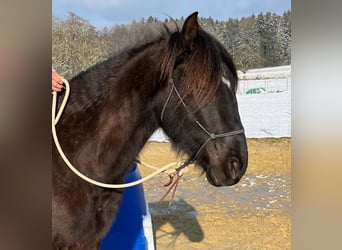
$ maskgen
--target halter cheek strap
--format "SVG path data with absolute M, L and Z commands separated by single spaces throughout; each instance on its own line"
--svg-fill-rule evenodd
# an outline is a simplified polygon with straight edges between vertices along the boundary
M 179 98 L 183 106 L 187 109 L 187 107 L 180 95 L 178 91 L 175 86 L 173 79 L 171 81 L 171 89 L 167 98 L 163 106 L 160 119 L 162 124 L 163 120 L 163 118 L 167 104 L 168 104 L 171 98 L 173 91 L 175 91 L 175 92 Z
M 179 167 L 175 170 L 179 171 L 187 166 L 192 163 L 195 162 L 200 153 L 209 141 L 213 141 L 220 138 L 228 137 L 233 136 L 244 133 L 244 129 L 235 130 L 230 132 L 216 134 L 212 133 L 208 130 L 197 120 L 195 120 L 195 122 L 199 127 L 203 131 L 208 135 L 207 139 L 196 152 L 189 160 L 185 162 Z M 182 98 L 175 85 L 173 79 L 171 79 L 171 89 L 167 98 L 163 106 L 160 119 L 162 124 L 163 120 L 163 117 L 167 106 L 171 98 L 173 92 L 175 92 L 179 99 L 182 104 L 186 110 L 189 110 L 187 106 Z

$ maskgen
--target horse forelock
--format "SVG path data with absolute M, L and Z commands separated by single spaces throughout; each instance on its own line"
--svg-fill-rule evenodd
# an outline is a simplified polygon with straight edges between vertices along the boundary
M 221 60 L 221 56 L 217 48 L 216 42 L 210 35 L 203 31 L 201 31 L 195 42 L 193 46 L 193 53 L 191 53 L 187 64 L 185 68 L 186 82 L 185 95 L 191 95 L 196 96 L 196 99 L 199 105 L 202 106 L 209 102 L 214 96 L 219 86 L 220 80 L 222 73 Z
M 184 98 L 189 95 L 195 96 L 198 104 L 202 106 L 206 105 L 213 98 L 217 91 L 222 77 L 224 74 L 224 70 L 223 63 L 228 71 L 227 76 L 234 88 L 237 83 L 236 69 L 229 54 L 222 49 L 223 47 L 219 42 L 210 35 L 201 29 L 198 36 L 195 40 L 190 50 L 189 54 L 184 57 L 184 85 L 180 86 L 179 87 Z M 180 32 L 176 32 L 170 36 L 168 44 L 165 50 L 164 57 L 161 64 L 161 81 L 172 78 L 174 73 L 175 68 L 180 57 L 182 57 L 182 53 L 186 53 L 182 47 L 181 35 Z

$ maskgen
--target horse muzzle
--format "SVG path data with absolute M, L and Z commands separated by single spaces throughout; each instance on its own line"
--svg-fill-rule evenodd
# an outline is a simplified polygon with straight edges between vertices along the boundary
M 229 186 L 237 184 L 245 173 L 247 166 L 247 161 L 242 160 L 238 157 L 234 156 L 230 156 L 224 163 L 222 163 L 220 167 L 218 166 L 210 166 L 206 172 L 206 175 L 209 182 L 211 184 L 218 187 L 221 186 Z

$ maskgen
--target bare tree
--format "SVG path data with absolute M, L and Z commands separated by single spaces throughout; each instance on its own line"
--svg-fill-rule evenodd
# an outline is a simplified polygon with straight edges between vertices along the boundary
M 55 69 L 66 77 L 69 77 L 106 58 L 108 53 L 108 45 L 98 30 L 87 21 L 73 13 L 69 13 L 68 17 L 65 21 L 57 18 L 53 18 L 52 37 L 52 64 Z

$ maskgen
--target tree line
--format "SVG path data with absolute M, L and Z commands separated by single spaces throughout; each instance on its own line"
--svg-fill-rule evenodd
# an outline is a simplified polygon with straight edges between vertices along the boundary
M 118 52 L 123 48 L 134 44 L 147 37 L 154 36 L 160 31 L 160 24 L 165 23 L 169 24 L 176 22 L 179 26 L 184 20 L 183 16 L 179 19 L 173 20 L 166 18 L 162 21 L 152 16 L 146 19 L 142 19 L 125 25 L 116 25 L 99 30 L 83 18 L 73 13 L 70 13 L 66 19 L 61 19 L 57 17 L 53 17 L 52 22 L 52 64 L 55 69 L 66 77 L 70 77 L 96 63 L 105 59 Z M 199 22 L 204 29 L 218 39 L 232 56 L 236 65 L 239 70 L 246 71 L 253 68 L 257 68 L 287 65 L 291 64 L 291 11 L 287 11 L 280 15 L 268 12 L 239 19 L 230 18 L 226 21 L 222 21 L 216 20 L 211 17 L 199 17 Z

